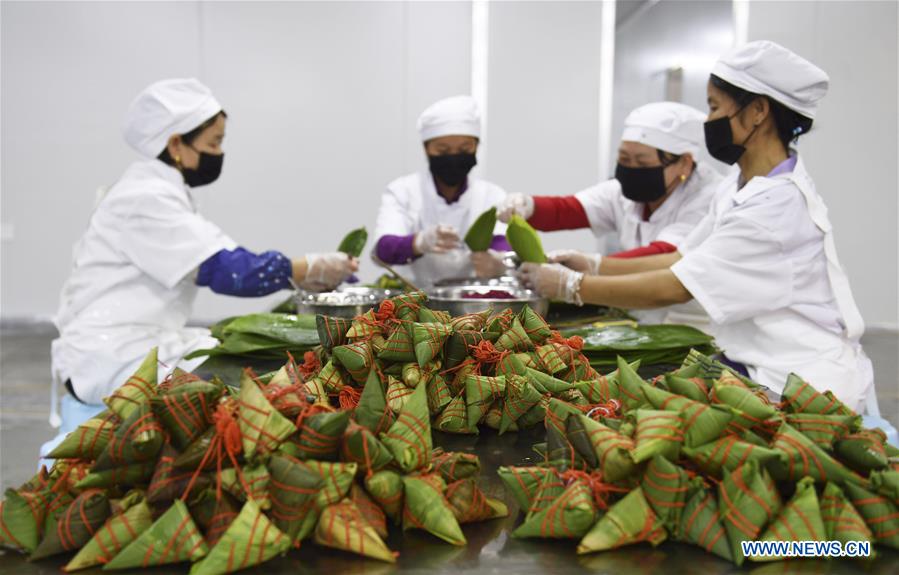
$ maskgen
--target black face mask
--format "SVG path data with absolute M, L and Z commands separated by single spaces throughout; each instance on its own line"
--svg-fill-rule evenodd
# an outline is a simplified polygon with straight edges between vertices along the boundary
M 209 184 L 215 181 L 219 176 L 222 170 L 224 154 L 219 154 L 215 155 L 200 151 L 196 151 L 200 154 L 197 168 L 193 169 L 181 167 L 181 172 L 186 184 L 191 187 L 197 187 Z
M 664 179 L 664 172 L 665 166 L 636 168 L 626 167 L 619 163 L 616 168 L 615 177 L 620 183 L 623 195 L 630 200 L 641 203 L 649 203 L 660 199 L 666 194 L 667 190 Z
M 707 150 L 712 157 L 729 165 L 735 164 L 746 150 L 745 145 L 754 133 L 757 127 L 756 125 L 742 144 L 734 144 L 730 120 L 738 115 L 744 108 L 740 108 L 734 116 L 726 116 L 703 123 Z
M 465 180 L 469 172 L 477 163 L 475 154 L 464 153 L 456 154 L 440 155 L 436 156 L 428 155 L 429 168 L 434 177 L 447 186 L 455 187 L 461 185 Z

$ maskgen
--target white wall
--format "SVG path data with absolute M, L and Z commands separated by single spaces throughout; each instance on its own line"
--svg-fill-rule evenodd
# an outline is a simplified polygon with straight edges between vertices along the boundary
M 616 28 L 613 135 L 616 149 L 622 132 L 624 119 L 631 110 L 644 104 L 665 100 L 664 73 L 668 68 L 679 67 L 683 70 L 683 89 L 681 102 L 706 112 L 706 86 L 711 69 L 719 56 L 733 45 L 734 35 L 731 0 L 663 0 L 657 3 L 646 4 Z M 724 165 L 708 157 L 702 158 L 718 169 L 724 169 Z M 614 164 L 617 153 L 612 158 Z
M 800 139 L 800 149 L 821 195 L 827 202 L 841 261 L 848 272 L 855 298 L 868 325 L 897 328 L 899 321 L 898 253 L 899 237 L 897 222 L 897 156 L 897 28 L 897 2 L 808 2 L 784 1 L 773 3 L 752 1 L 749 8 L 749 40 L 766 39 L 778 42 L 810 60 L 825 70 L 831 79 L 829 93 L 823 101 L 811 133 Z
M 119 129 L 128 103 L 146 84 L 165 77 L 197 76 L 209 85 L 229 114 L 225 169 L 221 181 L 198 193 L 202 211 L 249 249 L 279 249 L 291 254 L 334 249 L 345 231 L 363 224 L 372 229 L 381 190 L 391 179 L 425 165 L 414 122 L 423 107 L 440 97 L 469 92 L 471 7 L 468 3 L 333 2 L 309 3 L 2 3 L 2 11 L 2 215 L 2 316 L 8 318 L 54 314 L 60 289 L 71 266 L 71 247 L 86 227 L 97 186 L 111 184 L 136 155 L 122 142 Z M 237 299 L 201 291 L 194 317 L 208 319 L 262 309 L 287 295 L 270 296 L 266 301 Z M 371 280 L 379 273 L 365 260 L 361 276 Z
M 601 14 L 602 8 L 599 2 L 502 2 L 490 4 L 489 25 L 489 156 L 486 177 L 510 191 L 536 195 L 568 195 L 594 184 L 598 177 L 598 108 Z M 594 246 L 593 236 L 588 231 L 545 234 L 543 240 L 545 250 L 576 247 L 591 250 Z

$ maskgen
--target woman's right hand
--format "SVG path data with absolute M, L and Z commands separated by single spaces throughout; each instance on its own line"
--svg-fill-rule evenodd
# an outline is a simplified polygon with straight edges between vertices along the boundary
M 445 253 L 460 247 L 460 237 L 457 230 L 453 226 L 439 225 L 434 225 L 416 234 L 413 243 L 413 252 L 417 255 L 422 255 L 428 253 Z
M 506 194 L 508 195 L 497 205 L 497 219 L 507 224 L 513 215 L 518 215 L 527 220 L 534 214 L 534 199 L 530 196 L 519 193 Z
M 332 290 L 342 283 L 360 268 L 357 258 L 353 258 L 342 252 L 332 252 L 330 253 L 316 253 L 305 255 L 305 272 L 297 283 L 304 289 L 319 292 Z M 301 266 L 295 266 L 295 281 L 297 275 L 296 268 Z
M 602 259 L 602 255 L 597 253 L 593 254 L 567 249 L 569 250 L 558 250 L 550 252 L 547 256 L 549 262 L 561 264 L 573 270 L 589 275 L 599 275 L 600 271 L 600 264 Z

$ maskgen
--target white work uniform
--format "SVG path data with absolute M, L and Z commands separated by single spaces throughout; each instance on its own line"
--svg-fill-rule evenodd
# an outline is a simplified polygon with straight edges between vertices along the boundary
M 160 376 L 170 371 L 183 356 L 191 351 L 217 345 L 207 329 L 185 328 L 198 287 L 195 283 L 196 270 L 203 261 L 222 249 L 233 249 L 237 245 L 217 227 L 197 213 L 195 203 L 178 170 L 154 159 L 133 163 L 99 203 L 92 216 L 87 230 L 74 249 L 74 268 L 63 289 L 56 323 L 61 336 L 52 342 L 52 368 L 56 382 L 70 379 L 76 396 L 85 403 L 97 404 L 131 375 L 152 347 L 159 346 Z M 190 369 L 195 363 L 180 366 Z
M 721 182 L 721 176 L 709 166 L 698 163 L 692 175 L 671 194 L 661 206 L 651 214 L 648 220 L 644 220 L 644 204 L 630 200 L 622 194 L 620 183 L 615 179 L 608 180 L 574 195 L 585 210 L 592 232 L 598 238 L 610 232 L 616 233 L 620 249 L 625 252 L 657 241 L 679 246 L 684 239 L 708 213 L 713 197 Z M 686 323 L 705 330 L 709 329 L 708 317 L 697 303 L 690 303 L 649 310 L 635 310 L 630 312 L 642 323 L 654 324 L 663 323 Z
M 379 239 L 385 235 L 405 236 L 418 233 L 432 226 L 439 225 L 454 226 L 462 238 L 479 215 L 496 205 L 505 198 L 506 192 L 495 184 L 469 176 L 467 190 L 451 205 L 438 193 L 432 176 L 427 170 L 399 178 L 390 183 L 383 194 L 377 218 L 375 238 Z M 430 287 L 440 280 L 470 278 L 475 275 L 470 260 L 470 251 L 464 247 L 442 254 L 425 254 L 411 263 L 415 284 L 423 288 Z M 498 222 L 493 234 L 504 234 L 506 225 Z
M 853 410 L 861 410 L 869 393 L 873 392 L 873 374 L 871 364 L 859 345 L 864 326 L 836 254 L 827 209 L 799 157 L 793 171 L 770 177 L 755 177 L 738 190 L 739 169 L 735 169 L 724 181 L 709 214 L 678 248 L 684 257 L 670 269 L 708 313 L 715 325 L 716 340 L 730 359 L 746 364 L 753 379 L 777 392 L 782 392 L 790 371 L 810 382 L 819 391 L 830 390 Z

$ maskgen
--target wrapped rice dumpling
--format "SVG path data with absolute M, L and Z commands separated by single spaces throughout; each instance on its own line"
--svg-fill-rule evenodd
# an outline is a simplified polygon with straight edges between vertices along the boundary
M 342 461 L 356 463 L 361 471 L 376 471 L 384 467 L 393 461 L 393 456 L 388 448 L 382 443 L 377 438 L 369 429 L 355 423 L 351 421 L 344 434 L 340 450 L 340 457 Z
M 873 533 L 878 543 L 894 549 L 899 549 L 899 506 L 885 497 L 876 494 L 858 485 L 848 483 L 842 487 L 855 508 L 864 519 L 867 525 Z
M 415 350 L 415 356 L 416 360 L 420 366 L 424 366 L 441 354 L 444 344 L 452 332 L 452 328 L 446 324 L 438 323 L 414 323 L 411 328 Z
M 427 466 L 430 462 L 432 443 L 430 419 L 427 403 L 426 390 L 423 386 L 419 386 L 412 395 L 402 411 L 398 415 L 396 420 L 387 432 L 381 434 L 380 440 L 391 452 L 396 463 L 403 472 L 407 473 Z
M 149 403 L 144 403 L 129 411 L 130 415 L 117 427 L 104 450 L 91 468 L 92 473 L 109 470 L 131 464 L 155 460 L 163 445 L 164 437 L 162 428 L 154 413 L 151 409 Z
M 513 497 L 518 504 L 520 509 L 526 511 L 530 509 L 543 483 L 548 475 L 555 475 L 555 469 L 540 467 L 525 467 L 503 466 L 498 469 L 498 474 L 502 480 L 507 490 Z
M 361 341 L 356 343 L 352 343 L 336 347 L 332 351 L 334 360 L 346 369 L 352 379 L 357 383 L 364 383 L 366 380 L 372 367 L 374 360 L 372 345 L 369 341 Z
M 291 439 L 297 448 L 297 458 L 304 459 L 333 460 L 337 457 L 341 439 L 350 421 L 351 411 L 325 411 L 302 418 L 297 434 Z
M 286 552 L 291 544 L 290 539 L 275 527 L 252 500 L 248 500 L 237 517 L 203 560 L 193 565 L 190 571 L 190 575 L 220 575 L 260 564 Z
M 826 531 L 826 541 L 839 541 L 845 544 L 850 541 L 864 541 L 873 543 L 875 538 L 870 528 L 866 525 L 865 520 L 848 500 L 841 488 L 834 483 L 828 482 L 820 499 L 820 507 L 821 515 Z
M 468 420 L 468 415 L 464 390 L 453 398 L 446 406 L 434 422 L 434 428 L 443 432 L 465 434 L 478 434 L 477 426 L 470 426 Z
M 63 569 L 70 572 L 108 563 L 141 534 L 151 527 L 153 521 L 151 509 L 145 500 L 137 494 L 137 497 L 132 497 L 128 507 L 124 508 L 121 512 L 109 518 L 106 522 L 66 565 Z
M 684 438 L 683 431 L 683 421 L 678 413 L 674 412 L 642 409 L 638 409 L 632 413 L 636 427 L 635 444 L 630 452 L 634 462 L 639 463 L 650 459 L 657 454 L 674 461 L 678 459 Z
M 505 376 L 493 377 L 470 375 L 466 380 L 465 394 L 468 423 L 469 427 L 475 427 L 487 413 L 495 400 L 502 398 L 505 391 Z
M 357 406 L 354 412 L 355 421 L 376 435 L 388 430 L 396 418 L 387 403 L 384 384 L 380 375 L 374 368 L 370 373 L 362 392 Z
M 440 449 L 435 449 L 432 455 L 432 464 L 434 471 L 440 474 L 447 484 L 452 483 L 461 479 L 472 478 L 476 478 L 480 472 L 480 461 L 477 455 L 471 453 L 459 452 L 444 452 Z
M 612 549 L 644 541 L 656 546 L 667 538 L 663 522 L 657 517 L 644 495 L 643 491 L 639 486 L 613 505 L 586 534 L 578 545 L 577 554 L 584 554 Z
M 369 524 L 353 501 L 346 499 L 339 503 L 330 505 L 324 509 L 315 531 L 314 541 L 319 545 L 325 546 L 392 563 L 396 561 L 395 556 L 386 545 L 373 527 Z
M 388 470 L 383 470 L 366 477 L 364 482 L 366 490 L 372 498 L 384 511 L 386 515 L 398 523 L 401 518 L 404 505 L 404 490 L 403 477 L 394 471 Z
M 332 317 L 323 315 L 316 315 L 316 327 L 320 342 L 325 351 L 330 353 L 334 347 L 345 345 L 348 341 L 346 335 L 352 324 L 352 320 L 345 318 Z
M 380 360 L 395 362 L 411 362 L 415 361 L 415 351 L 411 328 L 411 324 L 399 324 L 390 335 L 387 339 L 383 349 L 377 354 Z
M 156 388 L 158 380 L 158 348 L 154 347 L 147 355 L 135 373 L 122 385 L 118 388 L 108 397 L 103 400 L 111 411 L 123 420 L 127 419 L 134 410 L 156 396 Z
M 219 399 L 224 391 L 224 387 L 196 379 L 161 393 L 150 401 L 155 415 L 168 433 L 172 444 L 178 449 L 184 449 L 205 431 L 213 421 L 212 415 Z
M 299 541 L 311 534 L 319 514 L 315 505 L 316 499 L 324 484 L 322 477 L 314 470 L 296 460 L 275 455 L 267 462 L 271 476 L 269 489 L 271 502 L 270 516 L 276 527 L 284 533 L 290 541 Z
M 244 456 L 249 459 L 257 454 L 263 455 L 275 452 L 280 444 L 289 436 L 297 431 L 295 426 L 271 405 L 257 385 L 251 378 L 245 377 L 241 380 L 239 396 L 238 424 L 240 431 Z
M 854 469 L 863 473 L 886 468 L 888 463 L 885 446 L 886 436 L 880 429 L 870 429 L 847 435 L 835 444 L 835 451 L 842 461 Z
M 847 468 L 828 454 L 809 438 L 795 430 L 788 423 L 783 423 L 775 436 L 772 448 L 783 453 L 785 458 L 772 460 L 770 466 L 772 475 L 779 480 L 798 480 L 805 476 L 810 476 L 820 482 L 833 481 L 839 484 L 852 482 L 860 484 L 864 483 L 864 479 Z
M 691 447 L 702 445 L 719 438 L 727 427 L 733 417 L 730 411 L 719 406 L 712 406 L 652 387 L 646 385 L 643 390 L 645 396 L 655 409 L 679 412 L 683 420 L 684 442 L 686 446 Z
M 686 504 L 689 482 L 689 477 L 683 469 L 658 454 L 649 463 L 641 482 L 643 493 L 653 510 L 666 526 L 670 533 L 677 533 L 680 523 L 681 515 Z
M 680 535 L 683 540 L 698 546 L 728 561 L 733 561 L 733 555 L 728 540 L 727 534 L 719 512 L 717 496 L 712 492 L 704 488 L 695 492 L 688 500 L 681 516 Z
M 422 529 L 453 545 L 465 545 L 466 541 L 458 522 L 443 494 L 445 483 L 438 475 L 430 476 L 407 476 L 403 478 L 404 492 L 403 529 Z
M 500 434 L 505 433 L 526 413 L 540 402 L 542 397 L 526 377 L 518 375 L 505 376 L 506 385 L 499 430 Z
M 813 478 L 807 477 L 797 482 L 795 494 L 782 510 L 770 523 L 760 540 L 769 542 L 774 541 L 827 541 L 827 534 L 823 521 Z M 757 555 L 750 558 L 756 561 L 774 561 L 782 558 L 777 556 L 765 556 Z
M 505 504 L 500 500 L 488 497 L 478 486 L 476 478 L 466 478 L 448 484 L 445 491 L 445 496 L 454 515 L 459 523 L 479 522 L 500 517 L 508 516 L 508 510 Z
M 630 454 L 635 446 L 632 439 L 621 434 L 615 430 L 583 415 L 579 415 L 569 418 L 568 437 L 575 449 L 589 462 L 595 461 L 606 482 L 613 483 L 631 476 L 636 472 L 636 465 Z M 593 453 L 593 457 L 590 456 L 590 449 Z
M 546 504 L 532 507 L 524 521 L 513 533 L 514 537 L 524 538 L 529 537 L 552 538 L 579 538 L 589 531 L 595 522 L 597 514 L 592 490 L 588 483 L 580 479 L 574 479 L 558 493 L 558 486 L 548 484 L 546 479 L 536 501 Z
M 780 496 L 767 470 L 760 470 L 756 461 L 750 461 L 732 472 L 724 472 L 724 478 L 718 488 L 720 514 L 728 535 L 732 555 L 736 564 L 741 565 L 745 558 L 742 552 L 741 542 L 756 540 L 767 523 L 779 513 L 782 507 Z
M 193 562 L 205 556 L 208 550 L 203 537 L 192 518 L 185 503 L 178 498 L 150 527 L 143 531 L 129 544 L 109 562 L 104 566 L 104 570 L 112 570 L 148 567 L 188 561 Z
M 783 452 L 745 441 L 736 436 L 726 435 L 714 441 L 697 447 L 685 447 L 683 451 L 684 455 L 694 462 L 703 472 L 720 479 L 724 470 L 733 471 L 748 461 L 753 460 L 757 461 L 761 467 L 766 467 L 773 459 L 784 461 L 786 457 Z
M 843 438 L 849 434 L 853 428 L 857 428 L 860 417 L 854 416 L 809 414 L 800 413 L 796 414 L 788 414 L 785 421 L 792 427 L 814 441 L 818 446 L 827 451 L 832 451 L 834 442 Z
M 782 395 L 784 410 L 790 413 L 798 413 L 828 415 L 857 415 L 832 395 L 818 393 L 812 385 L 795 374 L 790 374 L 785 385 Z
M 388 537 L 388 531 L 386 514 L 380 506 L 372 500 L 372 499 L 360 485 L 359 483 L 353 483 L 350 489 L 349 498 L 357 507 L 360 512 L 367 523 L 373 527 L 378 535 L 382 538 Z
M 73 432 L 67 435 L 64 439 L 47 457 L 53 459 L 75 459 L 94 460 L 104 451 L 110 439 L 121 420 L 113 411 L 106 410 L 83 423 Z

